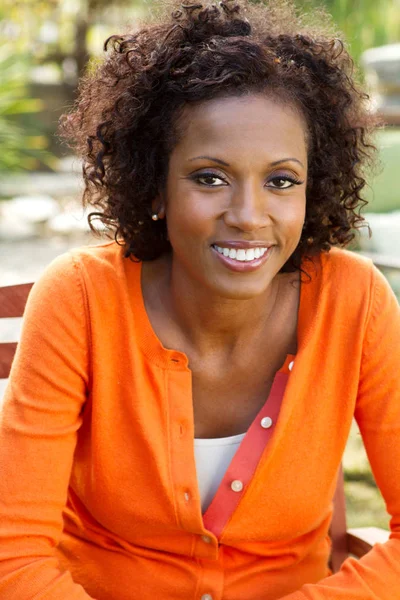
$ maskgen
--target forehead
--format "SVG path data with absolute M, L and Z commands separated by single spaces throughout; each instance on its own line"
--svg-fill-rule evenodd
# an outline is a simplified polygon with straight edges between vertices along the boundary
M 178 122 L 178 129 L 181 133 L 178 146 L 182 152 L 202 151 L 211 148 L 216 151 L 227 151 L 239 154 L 251 153 L 254 158 L 254 152 L 278 155 L 293 156 L 301 155 L 304 159 L 307 153 L 307 127 L 303 116 L 295 105 L 263 95 L 246 96 L 222 98 L 205 101 L 195 105 L 186 106 Z

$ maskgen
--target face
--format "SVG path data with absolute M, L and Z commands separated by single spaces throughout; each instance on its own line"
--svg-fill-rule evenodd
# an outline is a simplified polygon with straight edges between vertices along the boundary
M 169 238 L 172 248 L 172 268 L 191 283 L 217 296 L 234 299 L 248 299 L 264 293 L 298 245 L 305 217 L 307 166 L 306 126 L 303 118 L 295 108 L 262 95 L 212 100 L 186 108 L 180 123 L 183 133 L 179 142 L 171 153 L 165 195 L 161 202 L 161 215 L 166 217 Z

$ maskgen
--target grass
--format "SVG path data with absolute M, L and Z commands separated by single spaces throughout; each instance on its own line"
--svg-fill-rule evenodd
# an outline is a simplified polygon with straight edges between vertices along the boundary
M 345 479 L 346 509 L 347 523 L 348 527 L 353 527 L 374 526 L 389 529 L 389 521 L 390 517 L 386 511 L 384 501 L 375 483 L 369 464 L 358 428 L 355 421 L 352 426 L 350 436 L 346 448 L 343 460 Z

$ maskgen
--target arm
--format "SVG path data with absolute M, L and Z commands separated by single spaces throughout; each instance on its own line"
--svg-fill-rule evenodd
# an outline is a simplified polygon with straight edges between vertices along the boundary
M 337 573 L 314 584 L 306 584 L 298 591 L 286 596 L 280 600 L 393 600 L 399 596 L 400 584 L 400 378 L 400 310 L 395 296 L 381 273 L 374 268 L 372 278 L 371 303 L 365 334 L 358 395 L 355 416 L 360 429 L 374 476 L 386 502 L 388 512 L 392 515 L 390 523 L 390 536 L 388 541 L 382 544 L 376 544 L 371 551 L 358 561 L 352 558 L 347 559 Z
M 74 583 L 70 574 L 61 570 L 53 552 L 62 532 L 62 510 L 65 505 L 77 434 L 82 419 L 81 412 L 85 401 L 89 378 L 89 341 L 85 297 L 78 266 L 73 263 L 71 255 L 64 255 L 53 262 L 31 292 L 26 308 L 22 333 L 6 390 L 0 421 L 0 598 L 13 600 L 91 600 L 80 585 Z

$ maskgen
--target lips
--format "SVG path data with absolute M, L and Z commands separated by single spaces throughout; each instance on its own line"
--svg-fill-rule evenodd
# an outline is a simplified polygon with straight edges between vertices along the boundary
M 239 248 L 235 248 L 221 247 L 216 244 L 212 246 L 221 254 L 232 259 L 240 261 L 252 261 L 259 258 L 263 256 L 268 249 L 269 248 L 263 247 L 253 247 L 245 249 L 244 247 Z
M 216 258 L 223 265 L 231 271 L 240 272 L 251 272 L 261 267 L 268 260 L 270 255 L 273 250 L 271 246 L 262 246 L 258 245 L 254 247 L 246 248 L 241 245 L 235 248 L 226 246 L 219 246 L 215 244 L 211 245 L 212 251 Z

